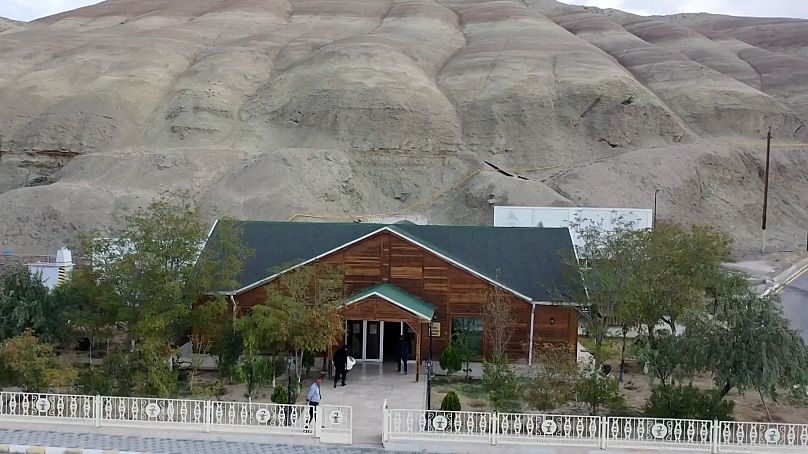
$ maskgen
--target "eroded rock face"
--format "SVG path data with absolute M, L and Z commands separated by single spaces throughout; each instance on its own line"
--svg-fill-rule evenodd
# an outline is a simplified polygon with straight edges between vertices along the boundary
M 750 250 L 760 215 L 763 137 L 770 126 L 776 138 L 770 211 L 773 247 L 788 248 L 802 240 L 808 220 L 808 147 L 808 85 L 808 20 L 752 19 L 698 14 L 648 18 L 616 11 L 572 6 L 547 0 L 109 0 L 100 4 L 29 23 L 0 21 L 0 247 L 40 251 L 90 230 L 113 224 L 117 217 L 161 194 L 189 191 L 212 218 L 223 214 L 256 219 L 351 219 L 360 215 L 416 213 L 439 223 L 490 223 L 493 204 L 548 205 L 650 206 L 654 187 L 664 188 L 660 219 L 681 222 L 706 222 L 726 228 L 738 239 L 738 251 Z

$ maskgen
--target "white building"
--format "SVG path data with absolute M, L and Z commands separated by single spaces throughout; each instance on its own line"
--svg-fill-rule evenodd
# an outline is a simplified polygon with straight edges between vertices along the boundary
M 64 247 L 57 251 L 55 262 L 34 262 L 27 265 L 32 275 L 39 275 L 43 284 L 51 290 L 65 281 L 74 267 L 72 260 L 72 252 L 68 249 Z
M 532 207 L 510 206 L 494 206 L 494 225 L 501 227 L 568 227 L 575 247 L 580 250 L 582 241 L 572 225 L 577 221 L 582 225 L 598 225 L 607 231 L 614 229 L 618 222 L 629 223 L 637 230 L 653 228 L 653 210 L 641 208 L 601 208 L 579 207 Z

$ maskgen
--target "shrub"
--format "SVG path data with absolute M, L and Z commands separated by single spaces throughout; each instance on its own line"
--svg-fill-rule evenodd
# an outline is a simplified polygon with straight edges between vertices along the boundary
M 271 402 L 278 404 L 288 404 L 288 395 L 287 391 L 285 387 L 281 385 L 277 385 L 274 389 L 271 396 Z
M 461 405 L 458 395 L 453 391 L 449 391 L 443 399 L 441 403 L 440 410 L 445 411 L 461 411 Z
M 0 346 L 0 361 L 12 372 L 14 382 L 27 392 L 42 392 L 54 387 L 64 387 L 71 386 L 77 377 L 76 369 L 56 356 L 53 346 L 39 341 L 31 330 L 26 330 L 22 335 L 5 340 Z
M 577 363 L 570 354 L 566 345 L 549 342 L 539 339 L 535 344 L 534 351 L 536 355 L 536 371 L 526 391 L 526 400 L 536 409 L 543 411 L 554 409 L 575 398 L 574 387 L 579 372 Z
M 451 376 L 462 368 L 462 361 L 459 353 L 451 341 L 440 356 L 439 365 L 445 371 L 447 376 Z
M 519 406 L 518 397 L 518 391 L 519 385 L 518 380 L 512 368 L 505 357 L 498 357 L 489 362 L 485 361 L 483 369 L 483 388 L 488 394 L 490 403 L 496 411 L 517 411 Z
M 616 379 L 602 375 L 597 369 L 592 368 L 582 371 L 574 386 L 574 391 L 577 399 L 582 402 L 586 403 L 590 408 L 590 415 L 597 415 L 599 410 L 603 408 L 613 409 L 625 406 L 625 400 L 620 391 L 619 383 Z
M 100 367 L 91 366 L 80 370 L 76 384 L 77 391 L 82 394 L 97 395 L 113 395 L 115 386 L 115 380 L 104 372 Z
M 732 401 L 722 400 L 717 390 L 701 390 L 692 386 L 687 386 L 657 386 L 652 389 L 652 393 L 645 405 L 645 414 L 650 417 L 692 419 L 721 420 L 730 420 L 735 405 Z

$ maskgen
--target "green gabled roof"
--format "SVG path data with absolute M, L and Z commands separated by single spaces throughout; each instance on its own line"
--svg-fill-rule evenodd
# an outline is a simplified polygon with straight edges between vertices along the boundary
M 221 221 L 213 231 L 206 245 L 206 249 L 216 242 L 222 225 L 233 222 L 239 230 L 245 246 L 254 252 L 236 278 L 238 285 L 234 288 L 211 289 L 215 291 L 239 292 L 260 285 L 282 270 L 313 260 L 359 239 L 384 229 L 417 243 L 483 277 L 538 302 L 550 302 L 560 300 L 559 295 L 568 295 L 571 289 L 580 285 L 580 281 L 571 279 L 565 268 L 565 259 L 575 255 L 568 228 L 532 228 L 472 226 L 420 225 L 405 222 L 394 224 L 291 222 L 261 221 Z
M 427 320 L 431 320 L 435 311 L 434 306 L 392 284 L 386 283 L 371 286 L 357 293 L 348 298 L 348 304 L 354 303 L 373 295 L 377 295 L 413 313 L 418 316 Z

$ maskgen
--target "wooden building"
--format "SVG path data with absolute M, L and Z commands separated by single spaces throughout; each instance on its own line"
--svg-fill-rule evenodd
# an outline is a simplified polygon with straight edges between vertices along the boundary
M 431 320 L 433 357 L 437 359 L 457 330 L 465 330 L 479 359 L 489 354 L 485 328 L 481 317 L 483 305 L 495 289 L 510 303 L 518 321 L 515 332 L 507 347 L 509 359 L 532 361 L 533 339 L 567 343 L 572 356 L 576 352 L 578 326 L 575 308 L 557 303 L 558 296 L 570 290 L 569 274 L 564 269 L 565 260 L 575 254 L 567 228 L 507 228 L 503 227 L 418 225 L 406 222 L 390 225 L 355 223 L 309 223 L 237 221 L 246 246 L 254 251 L 238 278 L 239 288 L 226 291 L 237 314 L 243 314 L 266 299 L 266 286 L 288 269 L 314 263 L 337 264 L 344 268 L 347 299 L 341 311 L 345 319 L 345 341 L 352 356 L 361 361 L 395 361 L 399 335 L 410 339 L 417 370 L 428 349 Z M 215 241 L 217 225 L 208 242 Z

